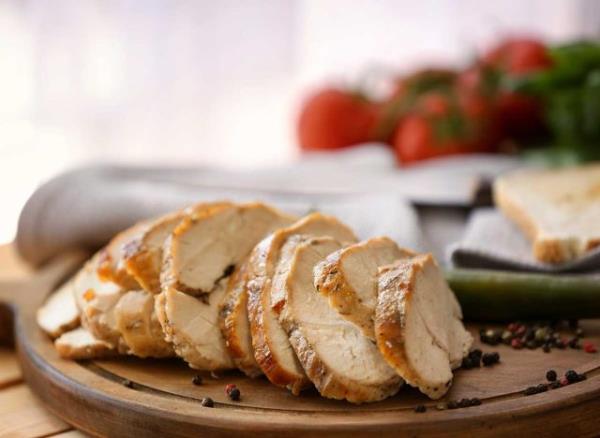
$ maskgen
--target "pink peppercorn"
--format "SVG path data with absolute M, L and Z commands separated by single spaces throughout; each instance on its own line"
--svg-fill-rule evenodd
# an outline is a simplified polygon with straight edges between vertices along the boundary
M 596 349 L 595 345 L 588 341 L 587 341 L 583 343 L 583 348 L 586 353 L 596 353 L 597 351 L 597 347 Z

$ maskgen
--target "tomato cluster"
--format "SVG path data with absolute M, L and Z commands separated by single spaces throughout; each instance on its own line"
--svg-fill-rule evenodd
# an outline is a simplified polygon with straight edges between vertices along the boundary
M 479 152 L 496 152 L 507 139 L 517 140 L 534 137 L 544 130 L 541 103 L 533 97 L 522 95 L 503 87 L 506 78 L 522 76 L 552 67 L 552 61 L 547 47 L 541 41 L 525 38 L 512 38 L 502 42 L 462 71 L 434 68 L 421 70 L 396 80 L 392 91 L 387 99 L 375 101 L 358 92 L 332 88 L 324 89 L 309 98 L 304 104 L 299 118 L 298 129 L 299 144 L 303 150 L 336 149 L 375 140 L 389 143 L 394 150 L 399 163 L 406 164 L 438 156 Z

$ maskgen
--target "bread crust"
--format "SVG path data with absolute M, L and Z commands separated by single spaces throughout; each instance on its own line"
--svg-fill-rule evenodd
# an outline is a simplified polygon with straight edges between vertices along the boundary
M 596 237 L 591 237 L 585 240 L 578 237 L 566 238 L 549 236 L 544 234 L 535 220 L 528 211 L 528 206 L 523 205 L 511 196 L 507 181 L 501 178 L 494 183 L 493 192 L 495 205 L 503 212 L 505 216 L 516 223 L 529 239 L 532 243 L 532 252 L 534 257 L 541 262 L 555 264 L 564 263 L 575 259 L 584 253 L 600 246 L 600 238 Z

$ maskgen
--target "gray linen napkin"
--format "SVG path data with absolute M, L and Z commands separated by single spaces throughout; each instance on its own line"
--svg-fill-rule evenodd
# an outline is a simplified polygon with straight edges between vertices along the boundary
M 230 188 L 213 187 L 205 176 L 199 180 L 198 175 L 204 170 L 196 168 L 178 168 L 95 166 L 67 172 L 51 180 L 39 188 L 26 203 L 20 217 L 16 241 L 18 250 L 26 260 L 33 264 L 39 264 L 66 249 L 77 247 L 97 248 L 108 241 L 114 234 L 137 221 L 202 201 L 226 199 L 238 201 L 259 200 L 271 203 L 285 211 L 301 215 L 314 210 L 335 215 L 352 227 L 361 239 L 379 235 L 388 235 L 405 246 L 421 250 L 423 246 L 416 213 L 408 202 L 399 195 L 388 192 L 376 194 L 362 193 L 306 193 L 288 190 L 283 183 L 271 190 L 245 188 L 249 175 L 240 178 L 233 172 L 227 173 Z
M 522 271 L 529 271 L 550 273 L 585 272 L 600 272 L 600 249 L 592 251 L 576 260 L 560 264 L 551 264 L 539 262 L 533 256 L 530 242 L 520 230 L 496 209 L 476 209 L 471 215 L 466 226 L 465 232 L 461 241 L 450 246 L 448 252 L 449 263 L 454 267 Z

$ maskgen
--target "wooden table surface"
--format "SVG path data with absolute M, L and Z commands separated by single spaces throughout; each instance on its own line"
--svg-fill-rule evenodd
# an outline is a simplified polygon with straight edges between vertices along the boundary
M 79 438 L 86 436 L 51 414 L 44 407 L 23 381 L 15 352 L 5 346 L 0 346 L 0 437 L 6 438 L 11 437 L 46 437 Z M 12 245 L 0 245 L 0 281 L 21 279 L 25 280 L 30 275 L 30 271 L 19 259 Z

